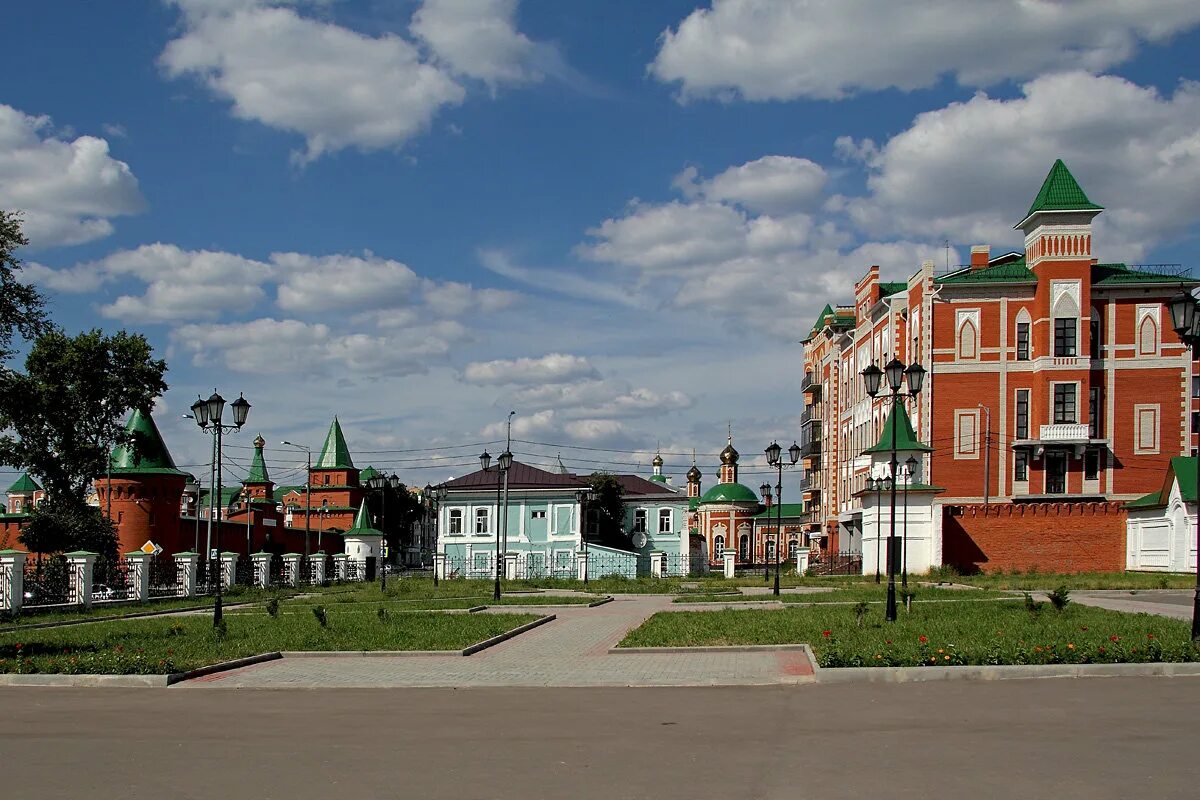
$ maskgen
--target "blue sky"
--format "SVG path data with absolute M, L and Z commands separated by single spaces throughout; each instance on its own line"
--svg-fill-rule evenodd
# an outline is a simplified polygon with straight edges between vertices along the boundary
M 1191 263 L 1200 208 L 1200 5 L 1174 0 L 1091 0 L 1075 3 L 726 0 L 675 2 L 508 0 L 209 0 L 108 4 L 47 0 L 8 7 L 0 93 L 0 207 L 23 209 L 32 245 L 21 255 L 64 326 L 142 330 L 170 362 L 169 390 L 156 414 L 178 462 L 203 462 L 206 440 L 178 416 L 199 392 L 247 393 L 254 433 L 318 445 L 331 416 L 338 412 L 359 462 L 390 466 L 412 483 L 461 474 L 475 449 L 420 450 L 493 440 L 510 408 L 519 439 L 552 444 L 515 447 L 526 461 L 637 470 L 654 452 L 699 453 L 710 470 L 729 422 L 744 454 L 797 436 L 802 337 L 824 302 L 849 299 L 852 281 L 873 263 L 894 279 L 910 274 L 925 257 L 956 262 L 970 245 L 1018 246 L 1012 230 L 1054 159 L 1061 156 L 1105 212 L 1098 223 L 1098 251 L 1105 260 Z M 270 453 L 280 479 L 295 475 L 293 456 Z M 669 455 L 667 470 L 681 476 L 691 459 Z M 228 478 L 238 478 L 244 453 L 234 448 Z

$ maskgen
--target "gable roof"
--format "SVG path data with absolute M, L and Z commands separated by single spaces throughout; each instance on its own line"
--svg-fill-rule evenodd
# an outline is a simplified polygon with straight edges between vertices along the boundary
M 14 494 L 31 494 L 43 488 L 35 482 L 27 472 L 22 474 L 18 480 L 8 488 L 7 493 L 11 495 Z
M 355 518 L 352 528 L 342 533 L 342 537 L 369 536 L 383 536 L 383 532 L 373 527 L 370 517 L 366 500 L 364 500 L 357 512 Z
M 1027 267 L 1027 262 L 1024 257 L 976 269 L 965 267 L 961 270 L 933 278 L 936 282 L 942 284 L 1016 283 L 1036 283 L 1037 279 L 1034 273 Z
M 902 292 L 907 291 L 909 285 L 904 281 L 898 282 L 880 282 L 879 285 L 881 297 L 885 297 Z
M 625 495 L 671 495 L 678 494 L 678 489 L 665 483 L 665 475 L 662 481 L 658 481 L 631 474 L 616 474 L 612 476 L 622 485 Z
M 1170 462 L 1160 489 L 1126 503 L 1126 509 L 1137 509 L 1165 508 L 1168 503 L 1173 485 L 1178 480 L 1180 495 L 1185 503 L 1195 503 L 1197 499 L 1197 472 L 1199 459 L 1195 457 L 1173 457 Z
M 1189 276 L 1187 270 L 1177 265 L 1160 265 L 1131 267 L 1123 263 L 1098 263 L 1093 265 L 1091 270 L 1092 284 L 1100 286 L 1139 284 L 1194 285 L 1194 279 Z
M 188 474 L 177 469 L 149 410 L 135 409 L 125 425 L 126 440 L 113 449 L 111 456 L 112 474 L 164 474 L 185 476 Z
M 591 485 L 577 475 L 549 472 L 514 460 L 508 472 L 508 485 L 510 489 L 586 489 Z M 494 466 L 487 471 L 479 470 L 441 484 L 440 487 L 450 490 L 495 489 L 499 478 L 499 471 Z
M 893 431 L 895 440 L 895 450 L 900 451 L 909 451 L 932 452 L 932 448 L 920 442 L 917 438 L 903 403 L 895 402 L 884 424 L 880 439 L 876 445 L 863 451 L 864 454 L 875 453 L 890 453 L 893 448 Z
M 335 415 L 329 430 L 320 455 L 318 459 L 313 465 L 313 469 L 355 469 L 338 419 Z
M 1061 159 L 1057 159 L 1048 173 L 1025 218 L 1026 219 L 1038 212 L 1047 211 L 1102 210 L 1104 208 L 1091 202 Z

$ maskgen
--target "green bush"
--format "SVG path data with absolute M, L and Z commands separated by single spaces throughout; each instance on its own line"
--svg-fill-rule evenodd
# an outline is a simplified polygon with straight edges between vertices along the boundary
M 1048 594 L 1048 598 L 1052 606 L 1058 611 L 1063 611 L 1070 602 L 1069 595 L 1069 590 L 1064 586 L 1060 586 Z
M 321 627 L 324 628 L 328 625 L 327 613 L 324 606 L 314 606 L 311 611 Z

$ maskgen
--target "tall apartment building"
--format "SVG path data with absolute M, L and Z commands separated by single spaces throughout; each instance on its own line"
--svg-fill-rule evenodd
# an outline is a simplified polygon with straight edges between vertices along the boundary
M 921 363 L 928 372 L 924 390 L 907 408 L 919 439 L 933 448 L 922 481 L 943 489 L 932 502 L 943 507 L 935 526 L 975 504 L 983 504 L 982 518 L 1003 506 L 1020 515 L 1054 505 L 1046 526 L 1068 505 L 1085 513 L 1104 513 L 1159 486 L 1171 458 L 1192 452 L 1197 414 L 1191 354 L 1171 329 L 1165 303 L 1182 289 L 1198 285 L 1180 268 L 1104 263 L 1093 252 L 1092 221 L 1103 209 L 1091 202 L 1061 160 L 1056 162 L 1017 229 L 1025 234 L 1024 251 L 992 256 L 987 246 L 972 247 L 970 264 L 939 272 L 927 261 L 907 282 L 883 283 L 875 266 L 854 286 L 854 303 L 825 307 L 805 342 L 801 444 L 806 472 L 802 484 L 809 533 L 834 549 L 854 549 L 862 534 L 861 498 L 872 463 L 862 452 L 878 441 L 887 411 L 884 401 L 867 397 L 859 372 L 873 362 L 881 366 L 893 357 Z

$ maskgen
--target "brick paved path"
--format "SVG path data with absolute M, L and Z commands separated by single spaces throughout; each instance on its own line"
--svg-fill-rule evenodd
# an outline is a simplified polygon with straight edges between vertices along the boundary
M 721 653 L 609 654 L 607 650 L 653 613 L 671 607 L 671 596 L 622 596 L 603 606 L 553 609 L 558 619 L 473 656 L 383 657 L 335 657 L 287 658 L 184 683 L 180 687 L 345 687 L 630 686 L 756 685 L 800 682 L 811 679 L 812 669 L 801 651 Z M 514 607 L 502 607 L 496 611 L 511 612 Z

